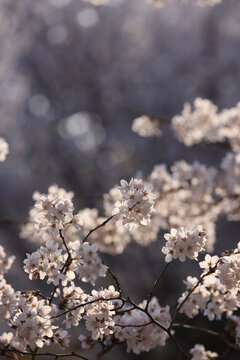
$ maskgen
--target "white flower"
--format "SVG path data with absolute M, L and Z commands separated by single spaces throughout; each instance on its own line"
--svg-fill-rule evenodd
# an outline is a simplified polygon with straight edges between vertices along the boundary
M 228 255 L 221 257 L 218 263 L 218 275 L 221 282 L 221 283 L 225 285 L 227 289 L 234 291 L 234 288 L 237 293 L 240 285 L 240 253 L 235 253 L 237 254 Z
M 157 346 L 164 346 L 168 337 L 168 335 L 159 327 L 153 324 L 144 325 L 151 321 L 147 314 L 137 309 L 132 310 L 128 312 L 126 307 L 124 308 L 125 312 L 121 315 L 119 315 L 114 318 L 116 322 L 114 333 L 114 337 L 121 342 L 126 340 L 127 346 L 127 352 L 132 351 L 136 354 L 145 351 L 149 351 Z M 171 322 L 170 310 L 169 306 L 163 307 L 160 306 L 156 298 L 155 297 L 151 299 L 149 305 L 148 310 L 151 316 L 164 327 L 168 328 Z M 144 301 L 138 305 L 142 308 L 146 308 L 146 301 Z M 131 325 L 137 325 L 135 327 Z M 126 325 L 130 325 L 129 327 Z
M 164 236 L 167 241 L 166 246 L 162 247 L 162 251 L 166 256 L 164 261 L 169 262 L 177 258 L 182 262 L 186 260 L 186 256 L 192 259 L 197 259 L 198 255 L 200 251 L 204 250 L 206 241 L 206 233 L 203 231 L 201 225 L 192 230 L 181 228 L 178 230 L 173 228 L 170 233 L 165 234 Z
M 10 269 L 15 259 L 15 256 L 13 256 L 7 257 L 3 247 L 0 244 L 0 277 Z
M 159 121 L 156 119 L 152 119 L 149 117 L 145 115 L 141 115 L 143 116 L 134 119 L 132 125 L 132 131 L 136 132 L 139 135 L 143 137 L 160 136 L 161 134 L 161 132 L 159 128 Z
M 21 349 L 24 350 L 29 346 L 32 348 L 39 347 L 43 347 L 46 342 L 47 344 L 47 338 L 52 338 L 54 334 L 54 330 L 58 327 L 52 324 L 51 319 L 51 307 L 47 305 L 45 300 L 38 300 L 36 296 L 33 296 L 31 292 L 23 292 L 19 294 L 19 298 L 14 308 L 16 312 L 11 322 L 10 326 L 13 330 L 14 341 L 15 340 L 21 345 Z
M 70 270 L 77 274 L 81 281 L 86 282 L 90 282 L 94 285 L 98 277 L 104 277 L 106 274 L 107 268 L 102 262 L 98 254 L 98 248 L 97 244 L 91 244 L 87 242 L 83 243 L 77 241 L 68 243 L 70 251 L 72 251 L 72 256 L 73 260 L 70 266 Z
M 73 282 L 71 282 L 71 286 L 63 288 L 63 292 L 62 297 L 63 298 L 62 302 L 64 305 L 64 311 L 69 310 L 79 305 L 84 303 L 88 297 L 80 287 L 76 287 Z M 66 313 L 65 318 L 63 322 L 65 325 L 68 330 L 71 326 L 78 326 L 81 319 L 84 312 L 85 311 L 83 306 L 79 307 Z
M 204 259 L 205 260 L 199 263 L 200 268 L 207 270 L 205 271 L 209 271 L 209 270 L 214 268 L 218 262 L 219 258 L 219 257 L 215 255 L 216 256 L 212 256 L 208 254 L 206 254 Z
M 94 343 L 90 336 L 85 336 L 81 335 L 77 338 L 79 339 L 81 343 L 81 347 L 85 350 L 91 350 L 94 345 Z
M 46 276 L 48 277 L 47 282 L 48 284 L 52 283 L 57 286 L 61 280 L 64 283 L 70 280 L 68 276 L 62 273 L 62 269 L 65 263 L 67 258 L 67 254 L 63 253 L 63 249 L 58 249 L 59 245 L 58 243 L 54 243 L 51 239 L 46 242 L 46 246 L 42 246 L 35 252 L 31 254 L 27 254 L 27 259 L 24 260 L 24 271 L 29 274 L 29 279 L 34 280 L 39 276 L 42 281 Z
M 120 189 L 122 197 L 122 201 L 117 201 L 115 205 L 115 209 L 113 211 L 117 222 L 125 226 L 130 230 L 139 226 L 139 224 L 146 225 L 150 222 L 150 218 L 152 213 L 154 209 L 153 207 L 156 196 L 151 192 L 152 188 L 151 184 L 146 187 L 141 179 L 133 179 L 133 177 L 129 183 L 125 180 L 121 180 L 121 184 Z
M 0 138 L 0 162 L 6 161 L 5 160 L 9 152 L 9 146 L 5 139 L 1 137 Z
M 194 108 L 193 111 L 190 104 L 185 104 L 181 115 L 175 116 L 172 120 L 172 125 L 177 134 L 181 141 L 183 141 L 186 146 L 191 146 L 204 140 L 214 142 L 218 138 L 218 134 L 216 133 L 216 129 L 219 124 L 218 120 L 217 111 L 217 107 L 210 101 L 206 99 L 198 98 L 194 100 Z
M 88 301 L 92 301 L 97 300 L 93 303 L 85 305 L 86 314 L 84 317 L 86 321 L 86 328 L 92 332 L 92 337 L 94 340 L 98 339 L 102 340 L 104 335 L 109 336 L 107 335 L 113 334 L 113 328 L 115 324 L 113 317 L 115 314 L 114 306 L 111 299 L 117 298 L 120 294 L 113 288 L 115 287 L 111 286 L 107 289 L 99 291 L 92 290 L 92 296 L 89 296 Z
M 16 302 L 16 295 L 12 286 L 6 283 L 5 279 L 0 277 L 0 320 L 7 319 L 10 317 L 11 313 L 11 306 L 15 304 Z
M 52 338 L 53 343 L 58 344 L 64 349 L 65 349 L 69 346 L 70 340 L 70 335 L 67 331 L 60 328 L 61 329 L 57 329 L 53 337 Z
M 219 355 L 215 352 L 209 351 L 210 350 L 205 350 L 205 348 L 203 345 L 197 344 L 190 350 L 190 353 L 192 356 L 191 360 L 213 360 L 217 358 L 218 356 Z

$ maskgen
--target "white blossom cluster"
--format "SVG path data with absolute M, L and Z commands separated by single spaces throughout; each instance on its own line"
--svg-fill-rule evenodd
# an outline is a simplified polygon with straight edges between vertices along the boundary
M 7 142 L 4 138 L 0 137 L 0 162 L 4 162 L 5 161 L 7 156 L 9 152 L 9 146 Z
M 79 287 L 75 286 L 74 282 L 70 282 L 70 286 L 67 286 L 63 287 L 62 292 L 58 288 L 56 295 L 60 300 L 59 301 L 60 308 L 65 311 L 67 311 L 63 323 L 67 329 L 71 328 L 71 326 L 78 326 L 84 312 L 84 306 L 79 306 L 80 304 L 84 304 L 88 298 L 88 295 L 84 293 L 83 289 Z
M 92 241 L 96 243 L 98 245 L 99 251 L 108 253 L 113 254 L 119 254 L 123 252 L 127 245 L 130 241 L 130 234 L 125 227 L 121 224 L 120 223 L 116 226 L 117 225 L 111 222 L 110 222 L 104 227 L 100 228 L 98 232 L 94 233 L 92 237 Z M 106 220 L 108 218 L 104 218 L 100 217 L 97 221 L 97 224 L 100 224 Z
M 121 184 L 120 189 L 122 197 L 122 201 L 117 201 L 114 208 L 113 213 L 115 216 L 117 222 L 125 226 L 130 230 L 139 226 L 139 224 L 145 225 L 149 224 L 152 213 L 154 209 L 154 201 L 156 197 L 152 190 L 152 186 L 146 186 L 141 179 L 134 179 L 132 178 L 129 183 L 125 180 L 121 180 Z
M 98 248 L 96 244 L 82 243 L 79 241 L 72 242 L 68 244 L 71 255 L 73 259 L 69 267 L 65 270 L 64 267 L 68 257 L 68 253 L 60 248 L 58 242 L 54 242 L 51 240 L 47 240 L 46 245 L 41 247 L 35 252 L 31 254 L 27 254 L 27 259 L 24 260 L 24 268 L 25 272 L 29 273 L 29 279 L 34 280 L 39 276 L 42 281 L 47 276 L 47 283 L 57 285 L 61 282 L 64 286 L 69 282 L 75 278 L 76 273 L 83 282 L 91 282 L 93 285 L 99 276 L 105 276 L 106 272 L 106 266 L 102 264 L 102 262 L 97 253 Z
M 214 191 L 216 187 L 217 172 L 214 168 L 203 165 L 196 162 L 190 164 L 184 161 L 178 161 L 168 170 L 165 165 L 161 164 L 155 166 L 147 180 L 153 186 L 153 190 L 158 196 L 155 202 L 155 211 L 152 217 L 152 223 L 158 223 L 159 229 L 178 228 L 183 226 L 187 228 L 193 227 L 201 224 L 208 233 L 208 237 L 206 247 L 211 252 L 215 241 L 215 223 L 222 210 L 220 201 L 215 204 L 215 196 Z
M 98 243 L 100 251 L 107 252 L 114 254 L 122 253 L 127 245 L 132 240 L 136 241 L 139 245 L 144 246 L 148 246 L 152 242 L 156 241 L 158 233 L 160 228 L 159 219 L 155 214 L 155 211 L 151 215 L 151 220 L 149 224 L 145 225 L 139 224 L 139 226 L 131 228 L 131 232 L 124 226 L 118 222 L 117 226 L 113 222 L 109 224 L 93 236 L 94 241 Z M 117 201 L 121 202 L 121 194 L 120 190 L 118 186 L 114 186 L 108 193 L 104 194 L 103 198 L 104 200 L 103 204 L 106 216 L 111 216 L 114 210 L 115 204 Z M 104 218 L 100 220 L 104 222 Z
M 220 270 L 219 269 L 223 261 L 216 256 L 211 256 L 207 254 L 204 261 L 200 262 L 200 267 L 204 270 L 203 275 L 206 275 L 202 283 L 198 283 L 198 279 L 195 277 L 188 276 L 184 282 L 186 286 L 186 290 L 177 301 L 179 305 L 183 304 L 180 311 L 184 313 L 191 318 L 197 315 L 201 311 L 211 321 L 215 319 L 220 320 L 223 314 L 226 313 L 229 317 L 240 307 L 240 297 L 237 295 L 239 287 L 233 287 L 232 278 L 232 274 L 226 273 L 224 280 L 222 276 L 224 269 Z M 187 300 L 183 303 L 184 300 L 191 289 L 196 287 Z
M 195 345 L 190 351 L 191 356 L 192 354 L 191 360 L 213 360 L 217 358 L 218 356 L 219 355 L 215 352 L 211 352 L 213 351 L 206 350 L 204 346 L 199 344 L 195 344 Z
M 92 349 L 94 345 L 94 342 L 90 336 L 87 336 L 81 335 L 78 337 L 78 341 L 79 339 L 81 343 L 81 347 L 86 350 L 88 350 L 88 351 Z
M 48 194 L 42 194 L 38 192 L 34 192 L 33 199 L 35 202 L 34 207 L 30 209 L 29 216 L 29 222 L 23 226 L 20 235 L 23 238 L 39 243 L 45 243 L 49 239 L 61 242 L 59 234 L 59 230 L 63 230 L 71 221 L 78 229 L 80 225 L 78 217 L 73 215 L 73 209 L 72 199 L 75 193 L 71 192 L 67 192 L 64 188 L 60 188 L 56 185 L 53 185 L 48 188 Z
M 181 114 L 172 118 L 172 126 L 181 141 L 187 146 L 191 146 L 200 142 L 205 141 L 210 143 L 223 142 L 227 140 L 235 151 L 239 151 L 240 149 L 239 137 L 240 131 L 240 124 L 239 120 L 240 114 L 240 103 L 237 103 L 235 107 L 228 109 L 224 109 L 219 112 L 217 106 L 213 104 L 210 100 L 199 98 L 195 98 L 193 105 L 193 110 L 189 103 L 186 103 Z
M 98 277 L 104 277 L 106 274 L 107 268 L 102 262 L 98 254 L 98 248 L 97 244 L 91 244 L 87 242 L 83 243 L 79 241 L 74 241 L 76 242 L 69 243 L 69 248 L 72 254 L 72 258 L 73 260 L 69 268 L 70 272 L 76 273 L 81 281 L 86 282 L 90 282 L 94 285 Z
M 35 349 L 36 346 L 42 348 L 48 338 L 52 338 L 54 334 L 54 331 L 58 326 L 53 325 L 51 321 L 51 307 L 47 305 L 45 300 L 38 300 L 36 296 L 32 295 L 31 292 L 21 292 L 19 296 L 17 303 L 15 306 L 15 313 L 13 319 L 11 320 L 10 327 L 12 328 L 13 332 L 14 341 L 17 342 L 17 347 L 15 343 L 15 348 L 25 351 L 28 345 L 31 349 Z
M 41 231 L 46 231 L 53 236 L 59 236 L 59 230 L 63 229 L 65 224 L 69 223 L 73 217 L 73 206 L 72 201 L 73 193 L 67 193 L 66 191 L 55 186 L 49 188 L 48 194 L 41 194 L 35 193 L 34 196 L 35 201 L 36 201 L 34 206 L 35 210 L 34 221 L 36 230 Z
M 164 237 L 167 241 L 165 246 L 162 248 L 162 252 L 166 255 L 165 258 L 165 262 L 170 262 L 174 259 L 178 258 L 181 262 L 185 261 L 187 257 L 191 259 L 197 259 L 199 253 L 205 249 L 206 239 L 206 233 L 203 231 L 202 226 L 199 226 L 193 229 L 193 230 L 181 228 L 179 230 L 172 228 L 170 233 L 165 234 Z
M 225 194 L 229 194 L 230 188 L 237 191 L 238 179 L 236 166 L 232 172 L 232 176 L 228 168 L 218 170 L 212 167 L 208 167 L 197 162 L 190 164 L 185 161 L 178 161 L 168 170 L 164 164 L 156 165 L 151 173 L 148 177 L 146 183 L 153 187 L 152 192 L 157 195 L 154 201 L 154 210 L 151 214 L 151 221 L 146 225 L 132 226 L 133 224 L 124 230 L 121 222 L 117 222 L 118 228 L 115 233 L 121 232 L 121 238 L 122 248 L 119 243 L 120 236 L 113 236 L 113 242 L 120 247 L 111 248 L 111 251 L 117 253 L 124 250 L 125 247 L 131 239 L 143 246 L 149 245 L 152 242 L 157 240 L 158 233 L 161 229 L 176 228 L 184 227 L 189 228 L 201 224 L 208 233 L 206 248 L 208 251 L 212 251 L 215 240 L 215 224 L 219 215 L 224 214 L 228 217 L 239 214 L 236 208 L 239 203 L 237 199 L 230 198 Z M 117 203 L 119 207 L 121 203 L 121 193 L 115 185 L 108 193 L 104 195 L 104 207 L 106 216 L 110 216 L 114 211 L 114 204 Z M 102 251 L 107 251 L 108 245 L 100 246 L 103 237 L 99 237 L 98 242 Z M 233 177 L 231 184 L 227 185 Z M 229 202 L 226 204 L 226 196 Z M 130 227 L 130 239 L 128 230 Z M 127 213 L 124 217 L 128 217 Z
M 0 322 L 1 320 L 10 318 L 11 313 L 10 308 L 16 301 L 16 297 L 15 292 L 11 285 L 7 283 L 5 279 L 2 277 L 0 277 Z
M 4 274 L 10 269 L 15 258 L 14 256 L 7 257 L 3 247 L 1 245 L 0 248 L 0 322 L 4 319 L 8 319 L 9 318 L 11 313 L 10 310 L 10 306 L 16 303 L 16 296 L 14 290 L 10 284 L 8 284 L 4 278 Z
M 0 278 L 2 278 L 5 273 L 10 269 L 15 259 L 15 256 L 13 256 L 7 257 L 7 256 L 3 247 L 0 244 Z
M 116 323 L 114 335 L 119 341 L 127 341 L 127 352 L 133 351 L 136 355 L 144 351 L 149 351 L 157 346 L 164 346 L 168 337 L 167 333 L 155 324 L 147 324 L 151 321 L 147 314 L 137 309 L 133 309 L 135 310 L 127 311 L 122 315 L 117 315 L 115 318 Z M 157 299 L 155 297 L 150 300 L 148 310 L 150 315 L 159 323 L 166 328 L 170 325 L 171 319 L 170 310 L 169 306 L 163 307 L 160 306 Z M 137 306 L 144 308 L 146 307 L 146 301 L 144 301 Z M 135 327 L 131 325 L 137 325 Z
M 236 252 L 232 254 L 226 254 L 226 256 L 222 256 L 219 260 L 217 268 L 218 270 L 218 275 L 220 280 L 222 284 L 224 284 L 227 289 L 232 291 L 232 292 L 236 291 L 237 292 L 240 288 L 240 243 L 238 243 L 238 249 L 235 250 Z
M 215 241 L 215 225 L 220 215 L 224 215 L 230 220 L 238 221 L 240 217 L 239 197 L 240 163 L 238 153 L 229 152 L 223 159 L 218 169 L 206 166 L 197 162 L 190 164 L 185 161 L 178 161 L 168 170 L 164 164 L 156 165 L 146 181 L 131 179 L 129 187 L 129 195 L 125 189 L 127 182 L 120 189 L 115 186 L 104 197 L 104 203 L 105 217 L 99 217 L 97 209 L 82 209 L 75 215 L 71 215 L 72 219 L 69 223 L 61 224 L 62 230 L 66 243 L 84 238 L 91 229 L 98 226 L 113 214 L 118 214 L 113 217 L 117 222 L 112 221 L 92 234 L 92 240 L 98 244 L 100 251 L 116 254 L 123 252 L 128 243 L 133 240 L 144 246 L 156 240 L 161 229 L 187 227 L 195 227 L 200 223 L 208 234 L 206 249 L 212 252 Z M 63 243 L 59 235 L 54 235 L 50 224 L 44 228 L 36 222 L 36 207 L 30 210 L 30 221 L 22 227 L 21 236 L 39 243 L 45 243 L 47 239 L 51 238 L 56 241 Z M 49 194 L 55 191 L 60 199 L 68 196 L 72 198 L 73 194 L 64 192 L 55 185 L 49 188 Z M 145 183 L 147 190 L 147 197 L 143 196 Z M 140 196 L 144 197 L 141 201 Z
M 29 274 L 29 279 L 34 280 L 39 276 L 42 281 L 46 277 L 48 278 L 47 281 L 48 284 L 52 283 L 57 286 L 61 280 L 63 284 L 71 280 L 66 275 L 62 273 L 62 269 L 65 263 L 67 258 L 67 254 L 63 253 L 63 249 L 59 249 L 59 245 L 57 242 L 55 243 L 51 240 L 47 240 L 46 245 L 41 247 L 35 252 L 31 254 L 27 254 L 27 259 L 24 260 L 24 271 Z
M 92 332 L 92 337 L 94 340 L 99 339 L 103 340 L 103 336 L 107 336 L 114 333 L 113 328 L 115 324 L 113 317 L 115 314 L 115 308 L 112 299 L 119 297 L 119 292 L 115 290 L 114 286 L 108 286 L 110 288 L 98 291 L 94 290 L 92 292 L 92 296 L 89 296 L 88 301 L 92 303 L 85 306 L 86 314 L 84 317 L 86 321 L 86 328 Z
M 148 116 L 144 115 L 134 119 L 132 125 L 132 131 L 137 133 L 140 136 L 144 137 L 161 136 L 161 131 L 159 128 L 159 122 L 157 119 L 153 119 Z

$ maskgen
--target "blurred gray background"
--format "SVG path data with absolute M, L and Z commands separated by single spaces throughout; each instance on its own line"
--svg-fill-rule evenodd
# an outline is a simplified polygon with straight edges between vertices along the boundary
M 159 138 L 143 139 L 131 131 L 131 122 L 137 115 L 146 114 L 171 120 L 172 116 L 180 112 L 185 102 L 192 102 L 197 96 L 210 99 L 221 108 L 234 106 L 240 99 L 240 0 L 224 0 L 222 4 L 214 7 L 202 7 L 192 4 L 169 4 L 161 9 L 157 9 L 141 0 L 112 0 L 112 5 L 95 7 L 81 0 L 0 0 L 0 135 L 6 138 L 10 145 L 10 153 L 6 162 L 0 165 L 0 217 L 26 221 L 29 209 L 32 205 L 32 193 L 36 190 L 46 192 L 48 186 L 54 183 L 76 193 L 75 208 L 96 207 L 101 209 L 102 204 L 99 197 L 122 178 L 129 179 L 141 170 L 146 176 L 155 164 L 163 162 L 170 166 L 175 160 L 184 159 L 190 162 L 197 160 L 207 164 L 217 165 L 226 151 L 216 145 L 201 144 L 189 149 L 177 141 L 167 123 L 163 127 L 163 136 Z M 163 265 L 160 236 L 159 241 L 146 248 L 131 244 L 122 255 L 115 257 L 103 256 L 105 261 L 113 267 L 125 289 L 137 301 L 142 301 Z M 35 251 L 35 246 L 19 239 L 19 229 L 15 226 L 2 224 L 0 228 L 1 242 L 8 253 L 17 255 L 16 266 L 7 276 L 17 290 L 32 287 L 22 269 L 22 262 L 26 252 Z M 157 292 L 161 304 L 173 303 L 183 290 L 182 282 L 187 272 L 197 274 L 197 264 L 176 262 L 172 277 L 170 273 Z M 239 224 L 222 221 L 218 225 L 219 241 L 216 248 L 217 253 L 229 247 L 230 238 L 235 244 L 238 239 Z M 182 332 L 178 337 L 186 351 L 196 342 L 202 342 L 212 350 L 223 351 L 225 347 L 202 335 Z M 139 356 L 138 359 L 178 359 L 171 344 L 165 348 L 159 348 Z M 126 354 L 123 346 L 108 354 L 105 359 L 136 359 L 134 355 Z M 232 352 L 227 359 L 239 359 Z M 213 322 L 213 326 L 218 326 L 220 322 Z M 75 344 L 74 350 L 78 350 L 79 344 Z

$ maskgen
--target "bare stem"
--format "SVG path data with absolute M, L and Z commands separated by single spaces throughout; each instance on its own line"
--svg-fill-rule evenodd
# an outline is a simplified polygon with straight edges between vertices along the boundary
M 83 240 L 82 242 L 84 243 L 93 232 L 102 227 L 106 225 L 115 215 L 112 215 L 112 216 L 108 218 L 103 222 L 94 228 L 90 230 Z
M 240 347 L 232 343 L 228 340 L 226 338 L 224 335 L 215 331 L 208 329 L 195 326 L 192 325 L 175 323 L 174 325 L 173 323 L 173 328 L 183 328 L 191 330 L 194 330 L 206 333 L 206 334 L 211 335 L 217 337 L 223 342 L 230 348 L 235 350 L 238 352 L 240 352 Z
M 167 263 L 164 267 L 162 271 L 160 273 L 158 277 L 155 281 L 153 286 L 148 295 L 148 298 L 146 306 L 146 310 L 148 310 L 149 304 L 153 296 L 153 294 L 159 282 L 163 276 L 165 272 L 170 264 L 171 263 Z

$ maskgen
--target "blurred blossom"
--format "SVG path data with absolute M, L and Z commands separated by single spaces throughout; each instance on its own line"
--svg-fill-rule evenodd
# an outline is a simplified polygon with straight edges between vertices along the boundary
M 67 6 L 71 3 L 71 0 L 50 0 L 51 4 L 54 6 L 59 8 L 63 8 Z
M 98 14 L 96 10 L 92 8 L 87 8 L 77 13 L 77 23 L 81 26 L 86 27 L 90 27 L 94 26 L 99 22 L 99 18 Z
M 117 142 L 117 141 L 114 143 L 109 143 L 108 145 L 109 147 L 97 153 L 96 158 L 97 166 L 101 169 L 108 170 L 112 170 L 112 168 L 116 166 L 120 166 L 120 164 L 125 164 L 125 167 L 128 162 L 128 161 L 134 157 L 134 146 L 130 143 L 125 143 Z
M 114 165 L 118 165 L 127 161 L 127 159 L 132 158 L 130 157 L 134 156 L 134 146 L 130 143 L 128 144 L 124 143 L 124 145 L 119 142 L 116 142 L 113 147 L 113 151 L 110 152 L 110 156 L 111 160 Z
M 61 121 L 58 130 L 60 135 L 64 138 L 69 139 L 74 138 L 76 144 L 80 151 L 94 151 L 105 139 L 105 131 L 103 127 L 100 122 L 100 117 L 96 114 L 90 113 L 80 112 L 70 116 L 66 118 Z
M 50 28 L 47 33 L 47 38 L 49 43 L 53 45 L 57 45 L 61 44 L 66 40 L 68 36 L 68 32 L 67 28 L 63 25 L 59 24 Z
M 113 1 L 109 4 L 112 5 L 118 5 L 126 1 L 127 0 L 111 0 Z
M 39 117 L 45 116 L 48 112 L 50 108 L 50 104 L 48 99 L 44 96 L 40 94 L 34 94 L 30 99 L 28 103 L 28 108 L 32 115 Z

